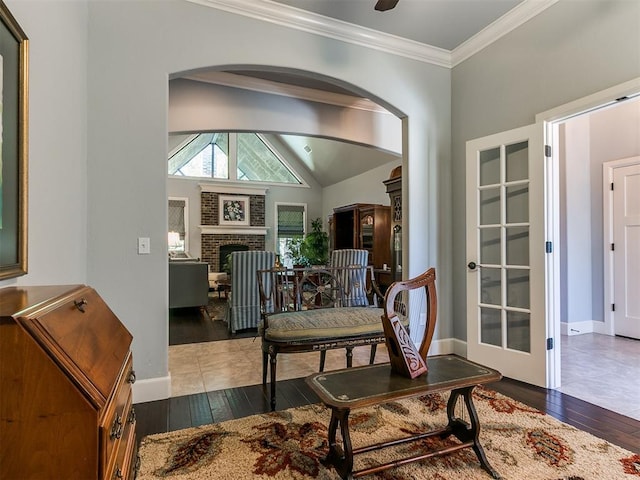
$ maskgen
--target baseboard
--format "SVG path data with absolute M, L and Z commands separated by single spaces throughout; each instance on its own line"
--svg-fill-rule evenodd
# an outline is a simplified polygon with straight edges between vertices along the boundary
M 603 323 L 601 322 L 595 322 L 591 320 L 586 321 L 576 322 L 561 322 L 561 335 L 566 335 L 570 336 L 583 334 L 590 333 L 594 333 L 594 323 Z
M 169 373 L 167 376 L 141 380 L 136 381 L 133 386 L 133 403 L 140 403 L 158 400 L 166 399 L 171 397 L 171 377 Z
M 462 342 L 459 340 L 452 338 L 447 338 L 449 339 L 433 340 L 427 355 L 433 356 L 434 355 L 457 354 L 462 356 L 466 356 L 466 342 Z M 459 343 L 463 343 L 463 347 L 461 350 Z M 459 352 L 463 352 L 462 354 Z

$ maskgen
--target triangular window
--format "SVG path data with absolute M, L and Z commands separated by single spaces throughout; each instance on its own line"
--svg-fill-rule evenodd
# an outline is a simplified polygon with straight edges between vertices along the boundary
M 236 133 L 219 132 L 195 134 L 185 137 L 169 155 L 168 164 L 168 175 L 202 178 L 238 180 L 250 182 L 258 182 L 279 183 L 299 185 L 303 184 L 276 149 L 271 147 L 261 134 L 253 133 Z M 230 144 L 237 147 L 229 149 Z M 234 170 L 231 165 L 237 166 Z

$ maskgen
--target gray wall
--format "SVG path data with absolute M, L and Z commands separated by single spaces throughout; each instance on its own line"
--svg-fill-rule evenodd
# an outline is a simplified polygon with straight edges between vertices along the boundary
M 439 232 L 449 230 L 447 201 L 450 134 L 450 72 L 445 69 L 246 18 L 185 2 L 128 2 L 90 1 L 89 5 L 88 120 L 88 282 L 97 287 L 134 334 L 134 355 L 140 379 L 163 377 L 167 374 L 167 268 L 165 244 L 166 230 L 166 206 L 166 181 L 168 78 L 173 73 L 211 66 L 266 65 L 318 72 L 357 85 L 409 117 L 407 152 L 409 170 L 416 173 L 407 182 L 407 195 L 419 205 L 430 205 L 429 215 L 416 211 L 410 222 L 409 249 L 415 246 L 411 264 L 414 274 L 430 265 L 446 268 L 449 255 L 446 245 L 439 245 Z M 137 256 L 135 249 L 137 236 L 151 237 L 151 255 Z M 447 288 L 441 288 L 444 336 L 449 337 L 447 304 L 451 294 Z M 403 88 L 388 89 L 389 84 L 402 84 Z
M 466 340 L 466 270 L 465 159 L 465 141 L 533 123 L 537 114 L 640 76 L 640 1 L 561 1 L 472 57 L 452 69 L 452 159 L 453 250 L 452 267 L 455 301 L 453 305 L 454 337 Z

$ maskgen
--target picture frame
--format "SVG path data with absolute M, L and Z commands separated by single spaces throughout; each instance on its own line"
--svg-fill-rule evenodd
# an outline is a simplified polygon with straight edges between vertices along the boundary
M 17 277 L 27 273 L 27 249 L 28 149 L 28 38 L 4 3 L 0 0 L 0 100 L 2 113 L 0 120 L 0 280 Z
M 250 225 L 250 201 L 248 196 L 226 195 L 219 195 L 219 225 L 242 226 L 246 226 Z

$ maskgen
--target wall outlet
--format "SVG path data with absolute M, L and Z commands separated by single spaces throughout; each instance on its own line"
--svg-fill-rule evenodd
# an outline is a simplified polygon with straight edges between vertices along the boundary
M 138 240 L 138 254 L 150 254 L 150 238 L 148 237 L 139 237 Z
M 420 321 L 419 325 L 422 326 L 426 326 L 426 312 L 422 313 L 420 313 Z

